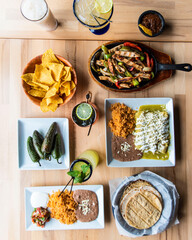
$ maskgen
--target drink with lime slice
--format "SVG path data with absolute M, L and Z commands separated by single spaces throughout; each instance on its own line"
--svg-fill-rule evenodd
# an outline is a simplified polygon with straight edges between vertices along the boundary
M 69 175 L 74 178 L 74 183 L 81 183 L 86 181 L 91 177 L 93 168 L 92 169 L 92 165 L 86 160 L 82 159 L 75 159 L 77 160 L 73 161 L 70 167 L 70 172 L 68 172 L 68 176 Z
M 72 113 L 72 118 L 73 120 L 78 126 L 83 127 L 89 126 L 90 124 L 95 122 L 98 117 L 98 112 L 96 106 L 94 104 L 85 102 L 82 102 L 74 107 Z
M 75 161 L 73 161 L 70 167 L 70 172 L 67 174 L 74 178 L 74 183 L 81 183 L 87 181 L 91 176 L 94 169 L 95 169 L 99 162 L 99 157 L 98 153 L 94 150 L 89 149 L 89 150 L 84 151 Z
M 99 35 L 103 34 L 108 31 L 110 24 L 110 20 L 112 16 L 113 12 L 113 0 L 74 0 L 73 5 L 73 11 L 75 16 L 78 20 L 80 23 L 89 28 L 90 31 L 95 34 Z

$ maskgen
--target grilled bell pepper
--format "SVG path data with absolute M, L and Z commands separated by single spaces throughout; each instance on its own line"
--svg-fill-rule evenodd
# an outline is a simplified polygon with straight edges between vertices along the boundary
M 113 56 L 110 54 L 104 54 L 104 58 L 107 60 Z
M 139 81 L 135 79 L 133 80 L 132 81 L 132 82 L 134 86 L 138 86 L 139 85 Z
M 102 45 L 101 49 L 103 50 L 104 54 L 108 54 L 109 53 L 108 48 L 104 45 Z
M 130 72 L 126 70 L 125 72 L 125 76 L 128 77 L 133 77 L 131 73 Z
M 154 61 L 152 57 L 150 60 L 151 67 L 153 70 L 154 65 Z
M 144 52 L 146 56 L 147 66 L 150 67 L 151 63 L 150 65 L 150 61 L 149 54 L 146 52 Z
M 115 82 L 116 87 L 119 89 L 123 88 L 119 86 L 119 82 Z
M 132 47 L 138 49 L 139 51 L 143 51 L 142 50 L 140 47 L 133 43 L 129 42 L 125 42 L 124 45 L 125 46 Z

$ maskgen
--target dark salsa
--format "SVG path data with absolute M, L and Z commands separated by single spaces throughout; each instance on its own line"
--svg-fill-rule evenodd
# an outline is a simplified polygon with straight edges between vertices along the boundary
M 32 223 L 36 223 L 38 227 L 42 227 L 42 228 L 44 227 L 46 222 L 49 222 L 50 218 L 50 213 L 47 208 L 39 207 L 40 208 L 35 208 L 31 215 Z
M 146 14 L 142 19 L 141 24 L 152 31 L 152 34 L 156 34 L 160 32 L 162 28 L 162 23 L 160 18 L 157 14 L 153 13 L 148 13 L 150 14 Z

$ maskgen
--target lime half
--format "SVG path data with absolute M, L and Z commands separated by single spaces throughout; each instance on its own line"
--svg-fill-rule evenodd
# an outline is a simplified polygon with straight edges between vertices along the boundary
M 113 1 L 111 0 L 95 0 L 95 6 L 96 10 L 100 13 L 107 13 L 111 10 L 113 5 Z
M 81 103 L 76 109 L 76 113 L 77 117 L 81 120 L 87 120 L 91 117 L 93 110 L 91 106 L 92 105 L 90 105 L 86 103 Z

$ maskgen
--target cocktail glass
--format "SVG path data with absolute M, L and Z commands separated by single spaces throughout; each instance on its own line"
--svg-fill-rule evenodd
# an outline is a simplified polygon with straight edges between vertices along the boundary
M 95 5 L 95 0 L 74 0 L 73 5 L 73 12 L 78 21 L 86 27 L 93 33 L 97 35 L 101 35 L 105 33 L 109 30 L 110 24 L 110 20 L 113 14 L 113 6 L 112 8 L 109 12 L 105 13 L 100 13 L 96 10 Z

